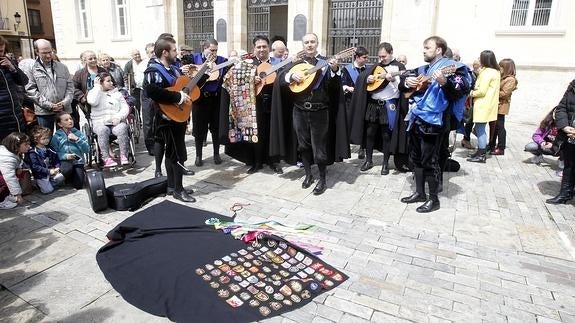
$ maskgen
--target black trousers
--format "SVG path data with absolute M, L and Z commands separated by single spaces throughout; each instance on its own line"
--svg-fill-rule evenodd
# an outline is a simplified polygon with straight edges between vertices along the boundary
M 328 158 L 327 152 L 329 121 L 329 110 L 325 109 L 317 111 L 309 111 L 293 107 L 293 124 L 298 142 L 298 151 L 303 155 L 307 155 L 312 154 L 315 163 L 324 165 L 327 164 Z
M 61 161 L 61 165 L 60 170 L 67 182 L 71 184 L 74 188 L 78 189 L 82 189 L 84 187 L 86 172 L 83 164 L 74 164 L 70 161 Z
M 162 138 L 162 140 L 165 144 L 165 164 L 168 181 L 168 187 L 173 188 L 178 192 L 183 189 L 182 183 L 184 162 L 187 160 L 187 150 L 185 144 L 185 134 L 187 127 L 187 122 L 179 123 L 164 120 L 158 123 L 157 133 L 157 137 Z
M 571 144 L 566 142 L 563 146 L 563 150 L 562 155 L 564 163 L 563 173 L 562 174 L 561 189 L 566 191 L 565 193 L 572 195 L 574 193 L 575 185 L 575 144 Z
M 220 96 L 210 96 L 208 97 L 202 96 L 193 104 L 192 111 L 193 133 L 197 148 L 200 142 L 200 148 L 202 143 L 206 140 L 208 131 L 209 130 L 212 136 L 212 140 L 214 148 L 219 147 L 219 124 L 220 102 Z M 197 156 L 201 156 L 201 150 L 196 152 Z
M 144 141 L 147 149 L 150 152 L 154 152 L 155 133 L 154 133 L 152 125 L 156 112 L 153 106 L 152 107 L 153 101 L 145 95 L 141 95 L 141 106 L 142 128 L 144 137 Z
M 380 130 L 382 139 L 382 148 L 384 157 L 383 164 L 387 164 L 390 157 L 390 152 L 391 136 L 392 132 L 389 128 L 389 124 L 383 124 L 371 122 L 366 121 L 367 130 L 366 131 L 366 157 L 368 161 L 372 161 L 373 150 L 377 134 Z
M 430 135 L 422 133 L 416 125 L 412 125 L 414 126 L 409 132 L 411 148 L 410 153 L 410 160 L 414 166 L 414 168 L 418 168 L 422 169 L 424 177 L 429 181 L 430 179 L 435 181 L 436 183 L 440 183 L 440 176 L 439 155 L 441 140 L 443 136 L 440 134 Z M 430 194 L 435 192 L 431 192 L 431 184 L 430 186 Z
M 495 123 L 495 127 L 494 131 L 490 131 L 491 137 L 490 135 L 489 146 L 495 148 L 506 149 L 506 138 L 505 119 L 505 115 L 499 113 L 497 119 Z M 491 127 L 491 122 L 490 125 Z

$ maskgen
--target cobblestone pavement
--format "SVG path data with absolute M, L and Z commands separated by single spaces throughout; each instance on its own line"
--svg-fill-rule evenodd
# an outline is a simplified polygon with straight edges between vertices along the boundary
M 311 189 L 300 189 L 304 171 L 295 167 L 286 168 L 283 175 L 275 175 L 268 169 L 252 175 L 244 174 L 247 168 L 225 157 L 222 165 L 214 166 L 210 156 L 194 176 L 185 178 L 185 185 L 195 188 L 198 201 L 193 206 L 228 215 L 230 206 L 236 202 L 249 203 L 238 215 L 238 220 L 257 221 L 270 218 L 286 224 L 311 223 L 318 227 L 308 240 L 324 247 L 325 251 L 321 258 L 348 274 L 351 278 L 339 287 L 318 297 L 304 307 L 267 321 L 274 322 L 494 322 L 575 322 L 575 209 L 573 204 L 555 206 L 545 204 L 544 200 L 558 192 L 560 178 L 555 174 L 556 162 L 548 157 L 540 166 L 528 163 L 529 157 L 523 150 L 541 113 L 531 118 L 522 114 L 508 119 L 509 146 L 504 156 L 490 157 L 486 164 L 471 164 L 464 160 L 468 152 L 459 146 L 453 155 L 463 166 L 459 172 L 446 174 L 440 210 L 426 215 L 415 213 L 416 206 L 402 204 L 398 199 L 411 193 L 414 185 L 409 175 L 392 172 L 387 176 L 380 176 L 378 166 L 363 174 L 359 170 L 360 160 L 354 158 L 328 168 L 328 190 L 320 198 L 311 194 Z M 105 233 L 132 213 L 107 211 L 96 215 L 90 208 L 86 192 L 67 189 L 48 196 L 32 195 L 28 206 L 0 213 L 0 322 L 163 322 L 168 320 L 149 315 L 126 303 L 103 277 L 95 261 L 95 252 L 106 242 Z M 116 173 L 107 172 L 107 185 L 153 177 L 152 158 L 141 152 L 138 156 L 138 168 Z M 381 163 L 381 155 L 377 155 L 374 162 Z M 193 161 L 194 152 L 190 148 L 189 157 Z

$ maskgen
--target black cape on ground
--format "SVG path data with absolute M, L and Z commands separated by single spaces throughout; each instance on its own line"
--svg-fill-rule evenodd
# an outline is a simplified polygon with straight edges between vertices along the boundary
M 274 84 L 271 113 L 270 136 L 270 156 L 284 160 L 286 163 L 294 165 L 298 161 L 297 144 L 297 139 L 293 125 L 293 98 L 294 94 L 290 91 L 285 80 L 285 74 L 288 73 L 293 64 L 286 66 L 283 72 L 276 77 Z M 340 162 L 350 157 L 350 150 L 347 132 L 347 124 L 345 108 L 345 101 L 340 83 L 335 86 L 331 87 L 329 93 L 331 99 L 329 108 L 330 114 L 330 124 L 328 137 L 330 141 L 327 148 L 328 156 L 328 164 L 335 162 Z M 327 72 L 324 77 L 328 77 Z
M 253 244 L 246 244 L 204 223 L 208 218 L 217 218 L 223 221 L 232 221 L 231 218 L 167 201 L 165 201 L 137 213 L 125 220 L 107 234 L 111 241 L 98 251 L 97 262 L 106 278 L 126 301 L 146 312 L 178 322 L 245 322 L 261 320 L 298 308 L 310 302 L 314 297 L 346 280 L 346 276 L 307 252 L 278 237 L 266 235 Z

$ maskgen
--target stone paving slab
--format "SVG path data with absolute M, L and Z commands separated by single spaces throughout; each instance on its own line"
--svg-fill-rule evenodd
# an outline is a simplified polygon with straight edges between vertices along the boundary
M 267 168 L 253 175 L 246 174 L 247 167 L 224 156 L 222 165 L 214 167 L 207 147 L 204 167 L 192 167 L 197 175 L 184 177 L 184 185 L 195 189 L 198 202 L 192 206 L 230 216 L 230 207 L 238 202 L 244 208 L 236 213 L 239 221 L 263 221 L 269 219 L 291 225 L 309 223 L 315 226 L 314 232 L 298 239 L 325 248 L 321 258 L 349 275 L 350 279 L 336 289 L 317 297 L 305 307 L 266 321 L 278 322 L 575 322 L 575 206 L 571 205 L 545 205 L 544 200 L 556 193 L 559 187 L 555 161 L 548 157 L 541 166 L 530 164 L 524 149 L 536 124 L 516 123 L 512 114 L 506 123 L 508 130 L 508 148 L 505 155 L 489 158 L 486 164 L 471 164 L 464 161 L 469 151 L 458 147 L 453 156 L 462 164 L 461 172 L 445 174 L 440 210 L 430 214 L 415 213 L 416 205 L 405 205 L 398 200 L 413 191 L 414 185 L 411 175 L 393 171 L 387 176 L 379 176 L 379 166 L 365 172 L 358 171 L 361 161 L 356 158 L 328 167 L 328 190 L 320 198 L 302 188 L 303 170 L 294 166 L 284 167 L 284 174 L 277 175 Z M 133 213 L 107 211 L 97 214 L 90 209 L 86 192 L 67 189 L 48 195 L 33 194 L 27 207 L 0 213 L 0 322 L 164 322 L 168 319 L 149 315 L 125 302 L 104 279 L 95 262 L 95 251 L 106 242 L 105 233 Z M 138 168 L 128 171 L 105 171 L 106 183 L 110 185 L 136 181 L 153 176 L 152 158 L 139 146 Z M 172 197 L 156 198 L 149 206 L 166 199 L 175 201 Z M 194 161 L 194 151 L 190 147 L 188 161 Z M 381 162 L 381 154 L 375 154 L 376 165 Z M 194 146 L 187 137 L 188 147 Z

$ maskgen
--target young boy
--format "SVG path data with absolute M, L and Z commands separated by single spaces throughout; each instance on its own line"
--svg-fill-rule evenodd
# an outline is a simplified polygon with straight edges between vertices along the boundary
M 38 187 L 43 194 L 47 194 L 53 192 L 55 188 L 64 182 L 64 177 L 60 172 L 59 168 L 60 164 L 57 153 L 48 146 L 51 139 L 51 132 L 48 128 L 39 126 L 33 129 L 32 132 L 33 139 L 35 146 L 30 148 L 28 152 L 28 162 L 30 166 Z

